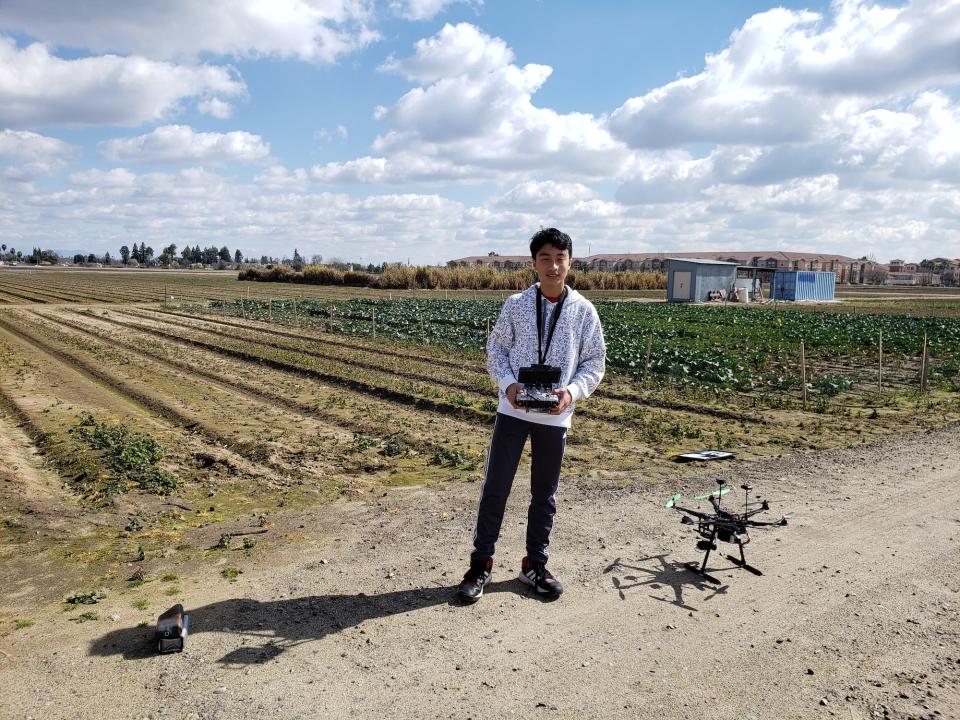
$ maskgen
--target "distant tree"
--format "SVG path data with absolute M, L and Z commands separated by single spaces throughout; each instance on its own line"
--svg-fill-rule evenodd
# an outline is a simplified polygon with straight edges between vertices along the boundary
M 158 259 L 159 263 L 164 267 L 168 267 L 172 263 L 176 256 L 176 250 L 177 246 L 175 244 L 171 244 L 162 249 Z
M 122 245 L 119 250 L 121 261 L 125 264 L 130 260 L 131 254 L 129 247 L 126 245 Z M 133 246 L 136 248 L 136 245 Z
M 92 253 L 91 253 L 87 255 L 86 262 L 91 263 L 96 263 L 97 261 L 97 257 Z
M 318 265 L 323 263 L 323 256 L 319 254 L 314 254 L 311 258 L 311 264 Z
M 141 248 L 142 262 L 149 263 L 153 259 L 154 255 L 154 250 L 151 246 L 143 247 L 143 244 L 141 244 Z
M 240 265 L 243 261 L 243 256 L 240 250 L 236 249 L 234 253 L 234 264 Z
M 299 254 L 298 249 L 295 248 L 294 255 L 291 264 L 292 269 L 295 271 L 302 271 L 305 263 L 301 255 Z
M 264 265 L 269 264 L 270 260 L 269 256 L 263 255 L 262 255 L 260 259 L 260 264 Z
M 214 246 L 208 246 L 202 251 L 201 262 L 207 265 L 215 265 L 219 259 L 219 250 Z
M 73 257 L 73 263 L 76 264 L 82 264 L 84 261 L 84 255 L 82 254 L 75 254 Z
M 219 249 L 218 257 L 222 261 L 228 264 L 231 260 L 231 254 L 227 246 L 225 245 Z
M 110 265 L 112 261 L 109 251 L 104 254 L 103 263 L 105 265 Z
M 889 272 L 886 267 L 878 264 L 869 264 L 864 271 L 864 281 L 868 284 L 880 285 L 884 284 L 889 276 Z

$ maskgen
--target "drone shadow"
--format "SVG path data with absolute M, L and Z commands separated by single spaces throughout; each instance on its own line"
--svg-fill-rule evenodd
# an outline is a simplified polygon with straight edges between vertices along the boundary
M 338 595 L 334 594 L 269 601 L 235 598 L 185 610 L 189 617 L 188 646 L 192 637 L 204 632 L 217 631 L 257 638 L 257 642 L 233 650 L 218 661 L 224 665 L 242 666 L 269 662 L 290 648 L 305 642 L 319 640 L 370 620 L 411 612 L 439 605 L 462 607 L 463 603 L 456 599 L 456 587 L 427 587 L 370 595 L 362 593 Z M 121 628 L 107 634 L 91 643 L 90 655 L 102 656 L 121 655 L 126 659 L 142 659 L 156 655 L 153 627 Z M 526 592 L 514 580 L 505 580 L 489 584 L 483 593 Z
M 698 608 L 689 605 L 683 598 L 686 589 L 702 592 L 711 591 L 703 598 L 705 602 L 718 595 L 725 594 L 730 586 L 712 584 L 693 571 L 684 563 L 668 561 L 666 553 L 642 558 L 636 561 L 637 565 L 625 564 L 620 557 L 615 560 L 605 569 L 603 573 L 615 573 L 619 571 L 634 571 L 642 574 L 614 574 L 611 579 L 622 600 L 626 599 L 625 592 L 634 588 L 646 586 L 656 590 L 663 588 L 673 589 L 674 599 L 651 594 L 650 598 L 668 603 L 689 611 L 698 611 Z M 659 562 L 652 567 L 643 567 L 638 564 L 653 560 Z

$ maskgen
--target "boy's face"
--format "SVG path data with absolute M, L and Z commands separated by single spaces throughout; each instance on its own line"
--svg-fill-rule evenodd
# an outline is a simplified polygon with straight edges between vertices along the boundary
M 550 244 L 545 244 L 537 253 L 533 260 L 534 267 L 542 287 L 559 290 L 563 288 L 570 266 L 571 258 L 568 250 L 561 250 Z

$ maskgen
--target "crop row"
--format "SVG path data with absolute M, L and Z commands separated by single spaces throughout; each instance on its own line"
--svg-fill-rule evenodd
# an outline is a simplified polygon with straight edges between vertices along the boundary
M 87 311 L 82 316 L 84 323 L 93 320 L 115 326 L 110 330 L 86 326 L 81 329 L 96 334 L 103 342 L 109 342 L 107 335 L 123 332 L 123 337 L 114 343 L 126 347 L 135 344 L 140 348 L 139 352 L 173 367 L 189 371 L 205 380 L 271 403 L 275 406 L 339 425 L 354 432 L 369 435 L 384 435 L 385 422 L 373 420 L 370 394 L 346 387 L 334 389 L 320 387 L 304 392 L 300 372 L 289 367 L 273 367 L 258 360 L 244 360 L 222 350 L 213 341 L 204 348 L 196 338 L 186 337 L 177 326 L 152 323 L 150 317 L 100 311 Z M 403 428 L 411 423 L 403 404 L 395 405 L 388 402 L 393 434 L 411 446 L 437 450 L 442 445 L 429 438 L 416 438 Z M 189 347 L 189 359 L 180 357 L 177 346 Z M 150 336 L 163 338 L 162 342 L 151 341 Z M 132 322 L 134 317 L 141 322 Z
M 882 340 L 890 381 L 898 367 L 916 365 L 926 336 L 935 371 L 933 379 L 955 385 L 960 369 L 960 319 L 745 308 L 732 308 L 646 303 L 596 302 L 608 344 L 608 367 L 629 375 L 665 379 L 676 383 L 747 391 L 757 389 L 786 390 L 799 385 L 798 355 L 801 341 L 805 347 L 811 376 L 835 374 L 826 366 L 840 364 L 846 369 L 851 383 L 867 380 L 858 376 L 872 373 Z M 323 300 L 265 300 L 240 299 L 211 301 L 206 308 L 212 312 L 288 325 L 313 326 L 326 332 L 383 338 L 422 345 L 430 344 L 481 354 L 490 328 L 502 305 L 496 300 L 353 299 L 345 301 Z

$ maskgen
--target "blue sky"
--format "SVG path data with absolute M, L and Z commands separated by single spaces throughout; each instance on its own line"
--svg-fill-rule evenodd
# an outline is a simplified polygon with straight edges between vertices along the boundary
M 526 238 L 541 225 L 559 226 L 573 235 L 578 253 L 776 249 L 890 257 L 960 256 L 960 2 L 949 0 L 875 3 L 859 0 L 829 3 L 691 2 L 686 3 L 410 0 L 277 0 L 272 3 L 172 0 L 148 7 L 98 0 L 83 5 L 52 0 L 6 0 L 0 9 L 0 238 L 7 246 L 101 253 L 131 243 L 229 246 L 250 255 L 300 253 L 355 260 L 435 263 L 466 255 L 523 253 Z

